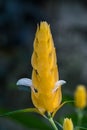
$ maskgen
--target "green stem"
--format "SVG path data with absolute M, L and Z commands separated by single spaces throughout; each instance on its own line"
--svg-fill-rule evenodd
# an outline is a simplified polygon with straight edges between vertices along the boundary
M 48 113 L 48 117 L 50 117 L 48 119 L 54 129 L 54 130 L 58 130 L 58 129 L 50 113 Z
M 77 122 L 77 126 L 78 126 L 80 127 L 81 125 L 82 120 L 83 116 L 83 110 L 79 109 L 78 108 L 76 112 L 77 112 L 78 121 Z M 80 130 L 78 127 L 76 129 L 76 130 Z

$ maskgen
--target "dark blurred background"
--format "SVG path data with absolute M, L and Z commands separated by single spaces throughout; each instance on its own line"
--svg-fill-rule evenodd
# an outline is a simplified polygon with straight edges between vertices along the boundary
M 72 96 L 75 89 L 76 85 L 81 84 L 87 85 L 87 1 L 83 0 L 27 0 L 0 0 L 0 107 L 1 111 L 6 110 L 12 111 L 15 110 L 31 107 L 33 106 L 30 96 L 30 92 L 18 90 L 16 83 L 19 78 L 26 77 L 31 78 L 32 67 L 31 66 L 31 57 L 33 49 L 33 42 L 37 25 L 41 21 L 46 21 L 50 24 L 53 37 L 57 53 L 58 62 L 60 78 L 66 80 L 67 84 L 63 88 L 63 94 L 67 95 L 67 94 Z M 18 117 L 15 116 L 15 121 L 11 118 L 0 118 L 0 130 L 28 130 L 26 129 L 33 130 L 42 129 L 44 130 L 49 129 L 48 124 L 44 127 L 37 123 L 34 127 L 35 119 L 39 121 L 41 120 L 37 119 L 37 115 L 28 114 L 23 116 L 19 115 Z M 67 112 L 67 108 L 57 113 L 60 115 Z M 40 116 L 43 125 L 44 120 Z M 19 119 L 20 123 L 16 120 Z

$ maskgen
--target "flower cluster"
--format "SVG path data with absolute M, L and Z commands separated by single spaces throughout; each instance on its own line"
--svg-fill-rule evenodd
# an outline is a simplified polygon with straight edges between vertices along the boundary
M 62 99 L 61 86 L 66 82 L 63 80 L 59 80 L 59 76 L 58 72 L 57 61 L 55 49 L 52 36 L 51 33 L 50 26 L 46 23 L 48 22 L 42 22 L 41 21 L 40 26 L 37 27 L 37 29 L 34 41 L 34 50 L 32 56 L 31 63 L 33 68 L 32 75 L 32 80 L 30 79 L 25 78 L 18 80 L 17 85 L 21 85 L 30 86 L 31 90 L 31 95 L 32 101 L 34 105 L 39 111 L 39 112 L 44 114 L 45 112 L 49 112 L 51 113 L 55 111 L 60 105 Z
M 32 79 L 24 78 L 18 80 L 17 85 L 21 85 L 32 88 L 31 89 L 31 98 L 34 105 L 34 108 L 29 108 L 17 111 L 14 112 L 37 112 L 46 118 L 50 122 L 54 129 L 54 130 L 58 130 L 58 128 L 56 125 L 56 123 L 60 125 L 63 130 L 75 130 L 73 129 L 79 130 L 81 123 L 84 113 L 83 111 L 87 104 L 87 96 L 86 87 L 82 85 L 77 86 L 74 95 L 74 101 L 77 115 L 78 119 L 77 128 L 76 127 L 75 128 L 71 119 L 67 118 L 64 119 L 63 126 L 61 126 L 61 124 L 57 122 L 55 123 L 53 119 L 55 113 L 66 103 L 71 101 L 66 101 L 62 103 L 62 95 L 61 86 L 66 83 L 64 80 L 59 80 L 59 76 L 57 63 L 56 52 L 51 32 L 50 27 L 47 22 L 41 22 L 37 27 L 36 36 L 35 34 L 34 44 L 33 48 L 34 48 L 31 60 L 31 63 L 33 68 L 32 75 Z M 13 112 L 11 112 L 4 115 L 12 114 Z
M 59 76 L 57 63 L 56 52 L 50 28 L 50 25 L 47 24 L 47 22 L 41 22 L 40 25 L 37 26 L 37 29 L 34 41 L 34 48 L 31 60 L 31 63 L 33 68 L 32 75 L 32 79 L 24 78 L 18 80 L 17 85 L 24 85 L 29 87 L 30 85 L 31 91 L 31 95 L 32 101 L 35 107 L 34 112 L 38 112 L 39 113 L 49 120 L 55 130 L 58 130 L 53 119 L 54 116 L 57 111 L 64 103 L 61 104 L 62 99 L 62 95 L 61 86 L 62 85 L 66 83 L 64 80 L 59 80 Z M 86 99 L 86 90 L 84 86 L 80 85 L 79 87 L 78 85 L 74 94 L 75 107 L 79 109 L 81 109 L 85 108 L 87 102 Z M 65 130 L 73 130 L 74 128 L 73 123 L 71 119 L 65 118 L 64 121 L 62 129 Z M 77 110 L 78 120 L 81 120 L 83 115 L 81 111 Z M 48 113 L 48 116 L 45 116 L 45 113 Z M 78 125 L 80 125 L 79 123 Z M 29 112 L 29 109 L 28 110 Z

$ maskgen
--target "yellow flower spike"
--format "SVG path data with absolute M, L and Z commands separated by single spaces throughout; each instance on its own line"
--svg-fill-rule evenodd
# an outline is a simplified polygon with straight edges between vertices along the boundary
M 67 83 L 63 80 L 59 80 L 59 76 L 58 71 L 56 54 L 54 45 L 51 33 L 50 26 L 46 23 L 48 22 L 42 22 L 41 21 L 40 26 L 37 27 L 37 29 L 34 41 L 34 50 L 32 55 L 31 62 L 33 68 L 32 75 L 32 80 L 27 78 L 23 78 L 19 80 L 18 79 L 17 85 L 24 85 L 20 87 L 24 88 L 23 86 L 27 86 L 27 90 L 30 86 L 31 90 L 31 95 L 32 101 L 35 107 L 36 108 L 29 108 L 15 111 L 6 113 L 0 116 L 6 116 L 14 113 L 25 112 L 35 112 L 40 114 L 46 118 L 47 119 L 48 119 L 54 129 L 54 130 L 58 130 L 58 129 L 54 121 L 53 122 L 53 117 L 58 109 L 63 106 L 66 102 L 65 102 L 61 104 L 62 96 L 61 89 L 61 85 L 64 85 L 62 84 Z M 46 117 L 45 113 L 46 111 L 48 115 Z
M 56 61 L 56 55 L 53 41 L 50 29 L 50 27 L 46 22 L 42 22 L 41 21 L 40 26 L 38 26 L 34 42 L 34 49 L 32 57 L 32 64 L 33 68 L 32 77 L 32 83 L 34 87 L 37 92 L 33 92 L 32 90 L 32 99 L 33 103 L 39 110 L 43 112 L 47 111 L 48 112 L 52 112 L 60 105 L 62 97 L 61 91 L 61 87 L 57 90 L 54 92 L 51 91 L 54 89 L 55 84 L 59 78 L 57 66 Z
M 49 112 L 51 113 L 55 111 L 60 105 L 62 99 L 61 86 L 66 82 L 63 80 L 59 80 L 59 76 L 58 72 L 57 61 L 56 54 L 53 41 L 51 32 L 50 27 L 47 23 L 48 22 L 41 22 L 40 25 L 37 26 L 37 29 L 34 41 L 34 50 L 32 55 L 31 62 L 33 68 L 32 75 L 32 80 L 25 78 L 18 80 L 17 85 L 24 85 L 29 87 L 30 86 L 32 91 L 31 92 L 32 101 L 34 105 L 40 112 L 40 113 Z
M 73 123 L 71 119 L 65 118 L 64 121 L 63 126 L 63 130 L 73 130 L 74 128 L 73 127 Z
M 84 85 L 78 85 L 74 94 L 75 105 L 77 108 L 84 109 L 86 106 L 87 101 L 86 100 L 86 89 Z

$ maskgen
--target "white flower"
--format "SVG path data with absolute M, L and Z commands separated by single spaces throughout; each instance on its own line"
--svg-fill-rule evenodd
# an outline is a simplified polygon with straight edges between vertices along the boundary
M 25 86 L 30 87 L 33 92 L 34 90 L 34 86 L 33 88 L 32 80 L 28 78 L 22 78 L 18 80 L 16 84 L 18 85 L 22 85 Z M 54 87 L 53 92 L 54 92 L 62 85 L 66 83 L 66 81 L 62 80 L 60 80 L 56 82 Z

